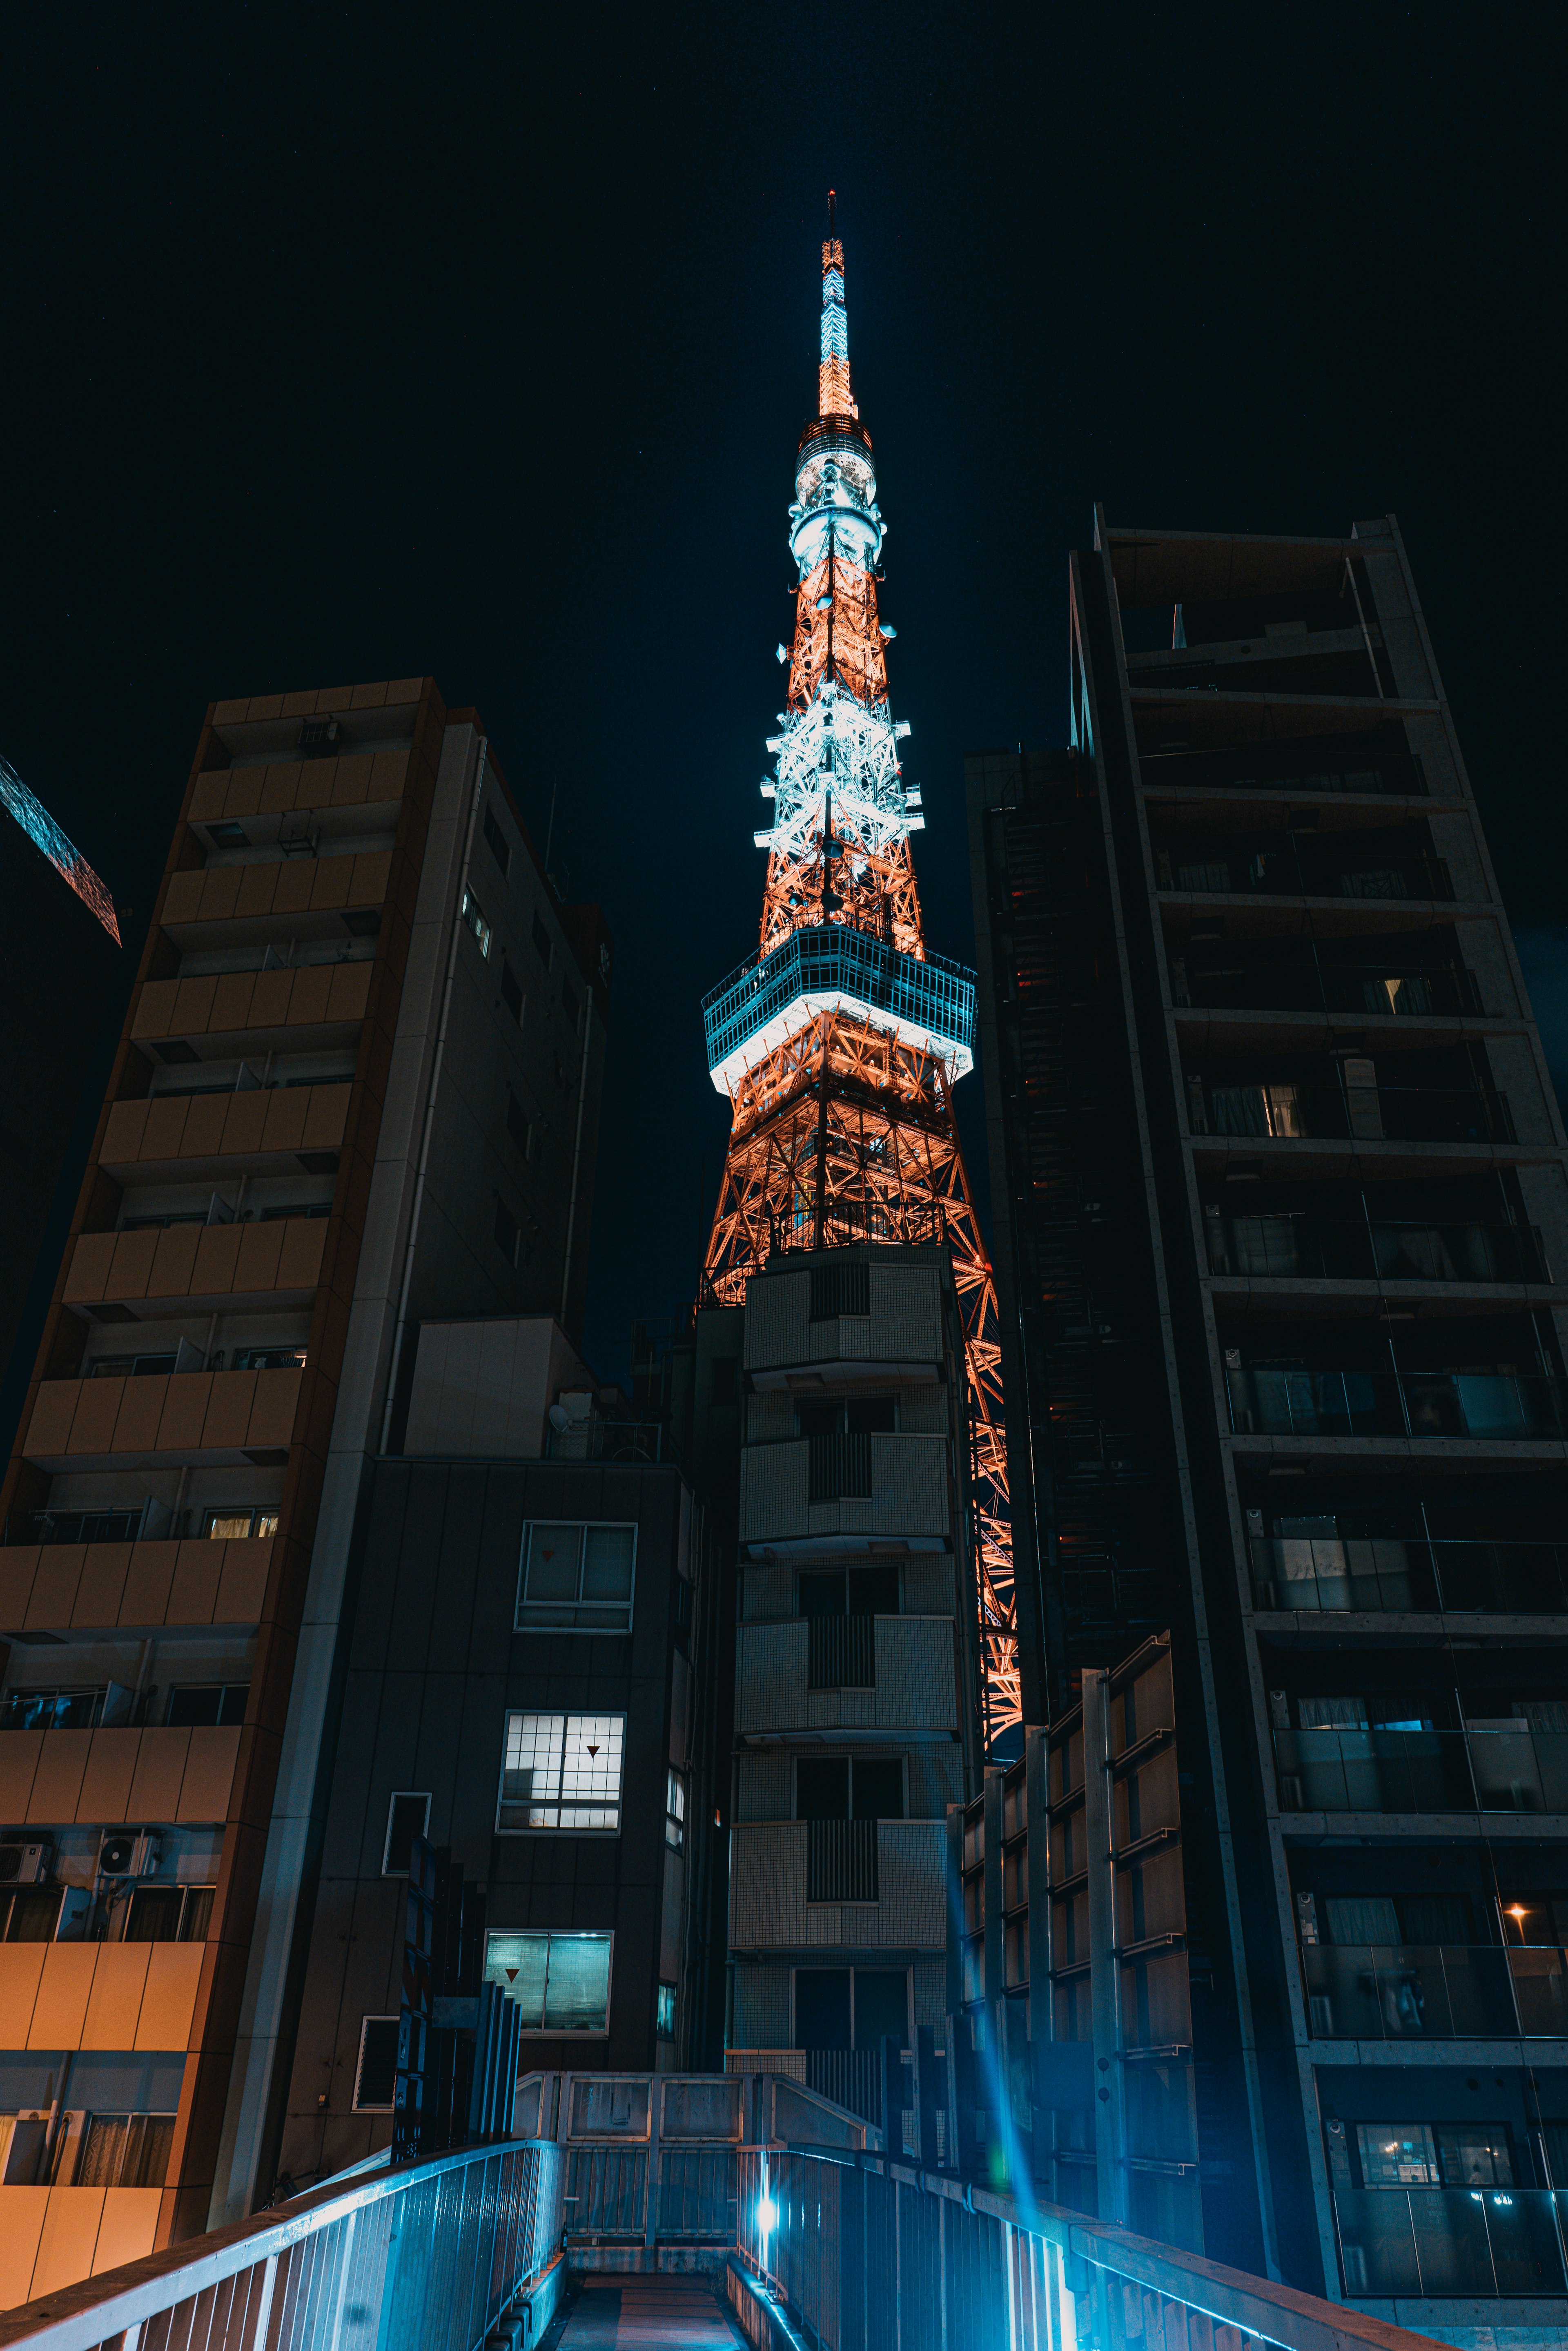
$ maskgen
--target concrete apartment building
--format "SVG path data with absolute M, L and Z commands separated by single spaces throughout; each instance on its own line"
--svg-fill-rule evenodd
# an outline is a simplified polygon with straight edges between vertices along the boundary
M 483 1892 L 484 1969 L 520 2010 L 519 2070 L 674 2071 L 690 2069 L 701 2033 L 709 1871 L 730 1761 L 713 1738 L 720 1600 L 716 1543 L 682 1472 L 658 1455 L 660 1433 L 602 1409 L 603 1395 L 554 1322 L 538 1317 L 424 1326 L 402 1455 L 376 1463 L 363 1539 L 374 1573 L 360 1578 L 315 1919 L 297 2040 L 282 2163 L 296 2180 L 339 2168 L 391 2142 L 397 2029 L 402 1986 L 410 1834 L 427 1834 Z
M 350 1564 L 374 1457 L 400 1439 L 422 1322 L 436 1312 L 549 1314 L 573 1331 L 580 1311 L 611 963 L 595 909 L 557 904 L 475 712 L 448 712 L 429 679 L 216 704 L 204 724 L 5 1487 L 0 1619 L 7 1647 L 0 1716 L 0 1809 L 11 1876 L 0 1950 L 1 2107 L 16 2116 L 0 2188 L 7 2302 L 250 2210 L 272 2186 L 340 1693 Z
M 748 1280 L 745 1308 L 701 1311 L 697 1322 L 714 1357 L 729 1336 L 731 1392 L 741 1395 L 734 1784 L 730 1858 L 728 2069 L 785 2072 L 873 2119 L 880 2116 L 882 2040 L 940 2023 L 946 2009 L 946 1811 L 980 1783 L 978 1662 L 962 1330 L 946 1249 L 858 1246 L 778 1256 Z
M 1075 1671 L 1113 1665 L 1135 1635 L 1170 1625 L 1182 1823 L 1202 2225 L 1207 2252 L 1458 2342 L 1560 2340 L 1568 2314 L 1560 2189 L 1567 2188 L 1568 1589 L 1563 1574 L 1568 1168 L 1562 1124 L 1406 556 L 1391 517 L 1322 540 L 1122 529 L 1098 516 L 1094 548 L 1071 560 L 1073 752 L 974 760 L 969 777 L 997 1225 L 1019 1311 L 1003 1310 L 1013 1435 L 1032 1432 L 1033 1521 L 1071 1705 Z M 1071 1008 L 1099 991 L 1103 1050 L 1086 1055 Z M 1063 888 L 1080 891 L 1077 921 L 1051 934 Z M 1071 1971 L 1051 1925 L 1053 2001 Z M 1035 1917 L 1034 1980 L 1049 1970 Z

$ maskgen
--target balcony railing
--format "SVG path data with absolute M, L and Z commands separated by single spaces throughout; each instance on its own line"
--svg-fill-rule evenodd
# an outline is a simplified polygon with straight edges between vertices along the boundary
M 1320 1139 L 1398 1142 L 1514 1143 L 1518 1138 L 1505 1095 L 1467 1088 L 1436 1088 L 1375 1083 L 1353 1089 L 1354 1103 L 1337 1081 L 1296 1081 L 1218 1086 L 1195 1076 L 1186 1082 L 1189 1130 L 1196 1136 L 1285 1140 Z
M 813 1689 L 874 1688 L 876 1685 L 875 1617 L 867 1614 L 809 1618 L 808 1687 Z
M 1170 957 L 1172 1000 L 1177 1008 L 1349 1014 L 1363 1017 L 1484 1017 L 1484 1007 L 1472 975 L 1461 965 L 1415 969 L 1404 965 L 1370 964 L 1322 967 L 1314 963 L 1249 961 L 1238 956 L 1222 962 L 1187 954 Z
M 1561 2038 L 1568 2028 L 1563 1952 L 1558 1946 L 1308 1947 L 1301 1954 L 1310 2029 L 1313 2037 L 1393 2041 L 1532 2037 Z
M 865 1433 L 841 1433 L 810 1437 L 809 1501 L 814 1504 L 857 1498 L 870 1499 L 873 1491 L 870 1435 Z
M 1226 1216 L 1216 1207 L 1205 1210 L 1205 1229 L 1210 1270 L 1215 1275 L 1270 1279 L 1372 1280 L 1495 1283 L 1543 1282 L 1550 1280 L 1540 1235 L 1536 1228 L 1479 1222 L 1398 1220 L 1291 1211 L 1254 1216 Z
M 807 1900 L 813 1902 L 846 1902 L 869 1903 L 878 1901 L 877 1823 L 874 1819 L 847 1820 L 813 1820 L 808 1823 L 808 1872 Z
M 1542 1814 L 1568 1813 L 1568 1733 L 1535 1730 L 1511 1717 L 1506 1728 L 1472 1723 L 1464 1730 L 1371 1729 L 1277 1729 L 1274 1733 L 1280 1801 L 1282 1811 L 1414 1814 L 1479 1811 Z
M 1169 851 L 1158 852 L 1158 881 L 1160 891 L 1193 894 L 1228 894 L 1452 902 L 1456 894 L 1446 861 L 1423 853 L 1392 856 L 1378 863 L 1368 858 L 1356 866 L 1299 861 L 1288 852 L 1266 848 L 1250 856 L 1244 848 L 1199 859 Z
M 1560 2225 L 1568 2219 L 1568 2197 L 1552 2191 L 1492 2188 L 1469 2189 L 1335 2189 L 1334 2201 L 1345 2290 L 1354 2296 L 1476 2297 L 1557 2295 L 1565 2290 Z
M 1256 1605 L 1270 1610 L 1560 1614 L 1568 1612 L 1568 1547 L 1544 1541 L 1491 1541 L 1458 1540 L 1254 1538 L 1249 1547 Z
M 1291 1364 L 1242 1364 L 1227 1350 L 1226 1376 L 1232 1433 L 1255 1436 L 1457 1438 L 1492 1442 L 1560 1438 L 1564 1429 L 1563 1380 L 1556 1374 L 1523 1374 L 1497 1371 L 1319 1371 Z

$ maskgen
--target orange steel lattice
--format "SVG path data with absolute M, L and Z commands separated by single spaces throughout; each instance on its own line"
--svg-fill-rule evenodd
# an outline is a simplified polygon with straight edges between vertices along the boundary
M 988 1739 L 1021 1719 L 997 1295 L 957 1140 L 951 1095 L 955 1061 L 890 1024 L 842 1008 L 815 1009 L 801 999 L 785 1037 L 715 1076 L 732 1099 L 732 1130 L 705 1269 L 704 1296 L 717 1303 L 740 1303 L 748 1276 L 778 1251 L 862 1241 L 946 1243 L 965 1330 Z M 918 826 L 894 747 L 875 566 L 882 538 L 869 443 L 851 396 L 841 244 L 824 244 L 821 412 L 801 438 L 791 539 L 800 570 L 785 732 L 768 747 L 778 753 L 775 828 L 758 838 L 769 851 L 758 968 L 798 930 L 841 924 L 921 963 L 927 954 L 908 834 Z

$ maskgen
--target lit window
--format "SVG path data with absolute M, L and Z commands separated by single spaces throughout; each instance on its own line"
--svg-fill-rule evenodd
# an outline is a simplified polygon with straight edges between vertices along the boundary
M 551 1626 L 565 1630 L 625 1633 L 632 1627 L 636 1531 L 634 1525 L 570 1522 L 528 1522 L 524 1529 L 516 1622 L 517 1630 Z
M 490 952 L 492 934 L 491 927 L 472 891 L 465 890 L 462 909 L 462 917 L 477 942 L 482 956 L 487 959 Z
M 276 1509 L 238 1506 L 210 1510 L 205 1515 L 203 1531 L 209 1540 L 272 1539 L 277 1532 L 279 1514 Z
M 533 2034 L 607 2035 L 613 1936 L 609 1931 L 536 1933 L 489 1932 L 486 1938 L 485 1979 L 497 1982 L 520 2011 L 520 2030 Z
M 665 1834 L 666 1844 L 676 1851 L 682 1850 L 684 1845 L 684 1822 L 685 1801 L 684 1784 L 679 1774 L 672 1769 L 667 1776 L 666 1821 Z
M 497 1826 L 501 1833 L 619 1834 L 625 1715 L 539 1714 L 517 1712 L 507 1715 L 502 1777 Z
M 655 2031 L 658 2037 L 674 2039 L 675 2031 L 676 1987 L 673 1984 L 661 1982 L 657 1988 Z

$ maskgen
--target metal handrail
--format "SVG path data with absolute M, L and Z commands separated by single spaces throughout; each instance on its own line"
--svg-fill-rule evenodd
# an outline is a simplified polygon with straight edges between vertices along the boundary
M 561 2255 L 564 2149 L 551 2142 L 517 2139 L 439 2155 L 415 2165 L 329 2181 L 284 2206 L 176 2244 L 0 2314 L 0 2346 L 26 2342 L 53 2351 L 153 2350 L 166 2343 L 199 2340 L 212 2351 L 299 2351 L 337 2339 L 340 2316 L 349 2301 L 378 2321 L 364 2335 L 388 2351 L 477 2351 L 505 2313 Z
M 942 2341 L 944 2305 L 948 2314 L 946 2340 L 1009 2342 L 1016 2351 L 1067 2351 L 1091 2341 L 1103 2351 L 1138 2351 L 1151 2343 L 1194 2339 L 1183 2326 L 1166 2326 L 1166 2308 L 1207 2321 L 1197 2340 L 1224 2326 L 1284 2351 L 1343 2351 L 1353 2343 L 1375 2351 L 1432 2351 L 1432 2338 L 1061 2207 L 1000 2194 L 878 2154 L 789 2146 L 743 2149 L 737 2259 L 730 2274 L 730 2300 L 744 2331 L 766 2351 L 779 2340 L 767 2326 L 768 2305 L 783 2306 L 819 2351 L 863 2351 L 884 2334 L 869 2317 L 862 2297 L 883 2294 L 889 2275 L 919 2279 L 936 2304 L 904 2321 L 899 2339 Z M 1132 2289 L 1141 2330 L 1133 2334 L 1123 2289 Z M 763 2194 L 778 2220 L 766 2233 L 758 2226 Z M 852 2275 L 842 2256 L 852 2244 L 862 2258 Z M 862 2207 L 846 2211 L 846 2189 Z

